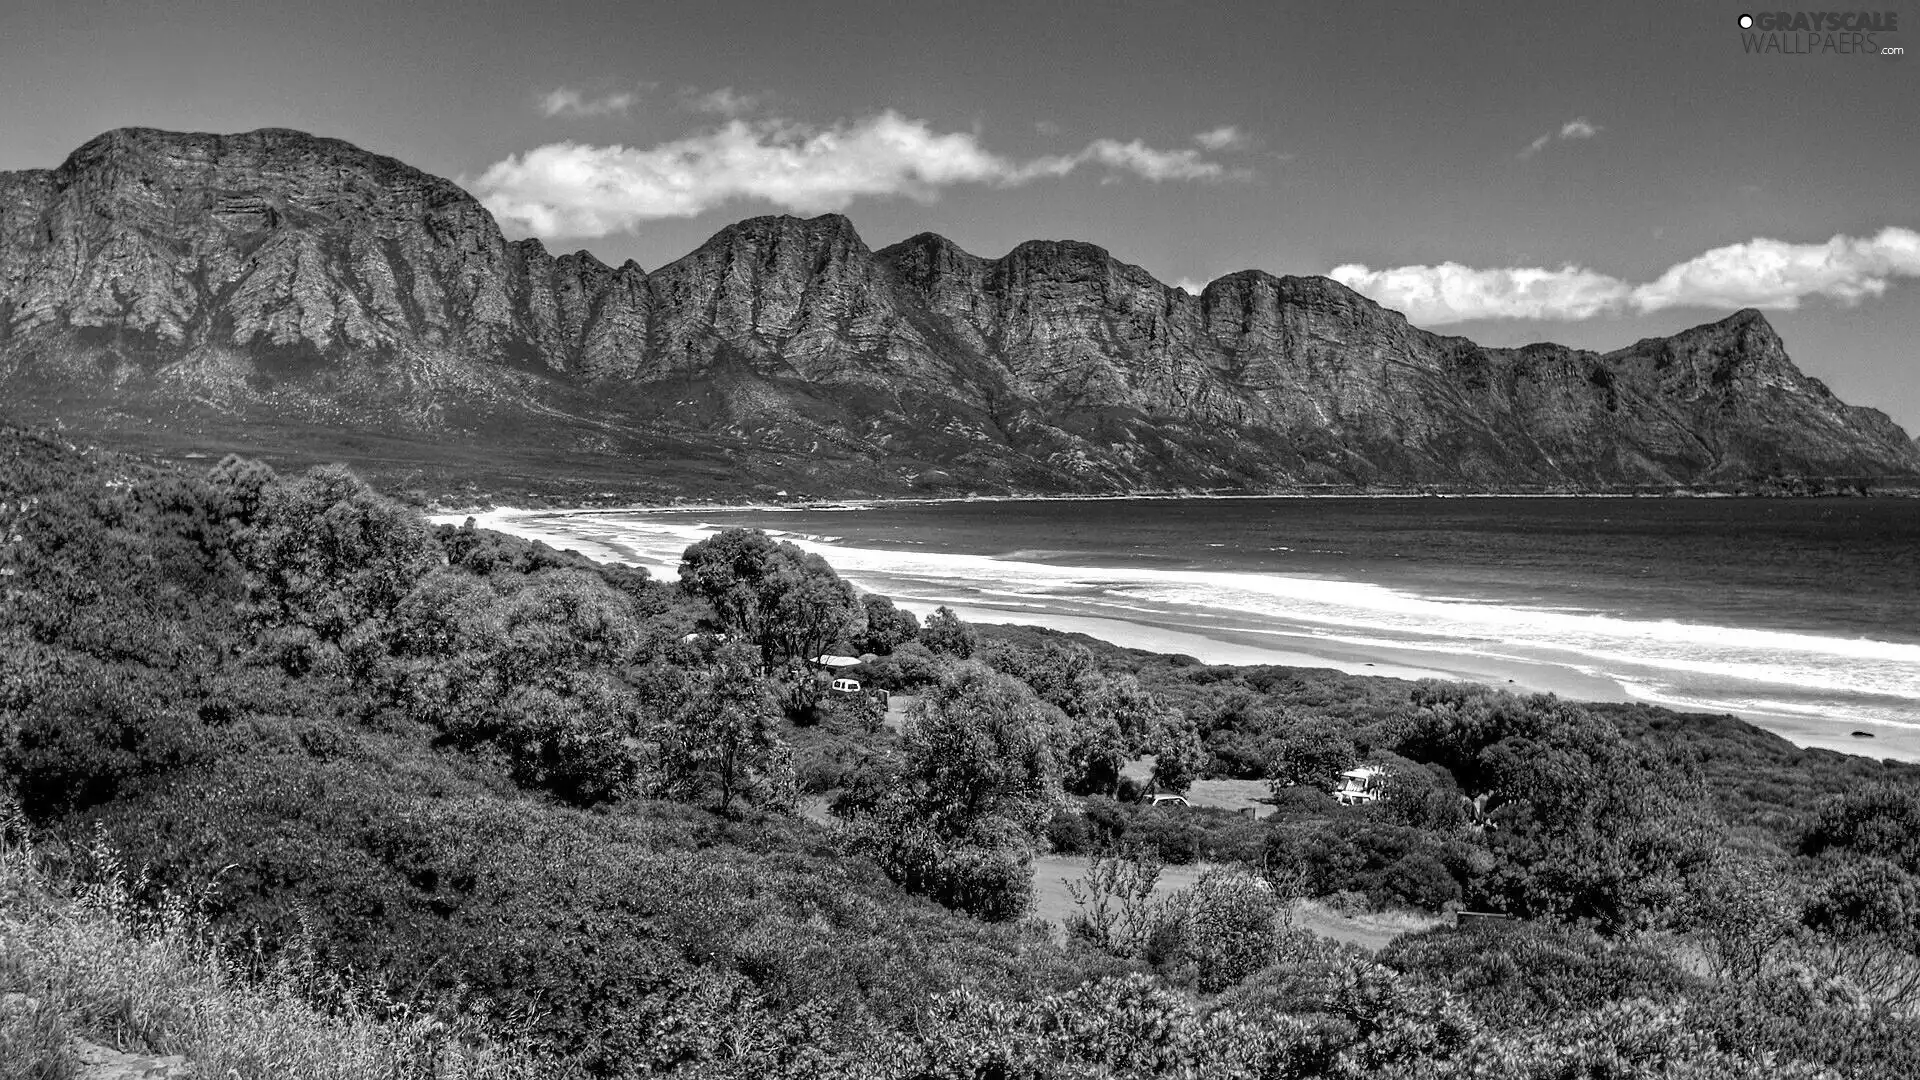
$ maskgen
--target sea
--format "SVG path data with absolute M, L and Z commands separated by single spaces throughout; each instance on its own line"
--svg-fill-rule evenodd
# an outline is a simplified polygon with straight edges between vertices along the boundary
M 1216 663 L 1290 663 L 1409 678 L 1454 678 L 1594 700 L 1638 700 L 1688 711 L 1740 714 L 1801 744 L 1920 760 L 1920 500 L 1873 498 L 1248 497 L 1244 498 L 992 499 L 797 507 L 488 512 L 479 523 L 595 556 L 638 564 L 670 578 L 685 546 L 728 526 L 754 527 L 822 554 L 847 578 L 923 614 L 943 604 L 976 621 L 1033 623 Z

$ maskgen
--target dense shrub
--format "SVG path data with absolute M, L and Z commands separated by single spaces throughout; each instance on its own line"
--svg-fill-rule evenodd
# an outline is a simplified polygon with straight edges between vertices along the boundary
M 1277 939 L 1275 921 L 1280 911 L 1270 885 L 1240 870 L 1217 868 L 1205 872 L 1192 888 L 1186 903 L 1188 926 L 1186 946 L 1197 967 L 1198 986 L 1202 993 L 1218 993 L 1271 963 Z
M 1458 902 L 1464 894 L 1463 883 L 1471 883 L 1488 870 L 1490 860 L 1484 851 L 1466 841 L 1389 823 L 1369 814 L 1336 819 L 1282 824 L 1271 833 L 1264 856 L 1270 875 L 1300 881 L 1310 895 L 1329 895 L 1349 891 L 1362 893 L 1377 906 L 1407 906 L 1436 911 Z
M 113 800 L 128 781 L 180 768 L 205 753 L 212 739 L 177 678 L 136 665 L 105 665 L 89 658 L 27 649 L 0 660 L 0 675 L 19 704 L 11 710 L 12 731 L 0 746 L 0 771 L 10 778 L 14 793 L 31 818 L 41 821 Z
M 1810 856 L 1837 849 L 1860 855 L 1877 857 L 1901 864 L 1908 872 L 1920 874 L 1920 794 L 1883 784 L 1829 798 L 1820 808 L 1819 815 L 1802 840 L 1801 849 Z
M 1460 926 L 1402 935 L 1379 954 L 1380 963 L 1434 982 L 1462 996 L 1489 1022 L 1506 1028 L 1535 1026 L 1551 1018 L 1580 1012 L 1611 1002 L 1644 999 L 1660 1002 L 1676 1002 L 1702 985 L 1661 952 L 1650 947 L 1607 939 L 1586 929 L 1522 921 L 1477 920 Z

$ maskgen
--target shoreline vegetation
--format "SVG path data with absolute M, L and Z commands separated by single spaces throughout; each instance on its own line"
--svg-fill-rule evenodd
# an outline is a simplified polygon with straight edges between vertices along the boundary
M 1271 665 L 1332 669 L 1351 675 L 1405 680 L 1442 679 L 1556 695 L 1576 701 L 1626 703 L 1639 700 L 1615 679 L 1544 663 L 1386 646 L 1361 646 L 1299 636 L 1277 641 L 1270 636 L 1224 629 L 1175 626 L 1143 616 L 1127 620 L 955 603 L 948 605 L 971 622 L 1016 625 L 1031 622 L 1131 649 L 1191 656 L 1212 664 Z M 481 527 L 505 532 L 595 559 L 637 565 L 637 554 L 614 543 L 546 528 L 554 519 L 623 515 L 735 514 L 838 511 L 857 512 L 868 507 L 937 504 L 950 501 L 900 499 L 805 505 L 719 505 L 615 508 L 579 507 L 549 510 L 529 507 L 499 508 L 489 511 L 429 510 L 430 521 L 453 526 L 471 516 Z M 1920 730 L 1867 721 L 1844 725 L 1805 715 L 1750 709 L 1730 713 L 1803 747 L 1814 747 L 1876 759 L 1920 761 Z M 956 501 L 1034 502 L 1125 501 L 1134 497 L 1065 497 L 1004 498 Z M 542 528 L 519 525 L 523 518 L 541 518 Z M 1296 498 L 1301 496 L 1215 496 L 1219 498 Z M 936 605 L 912 605 L 919 616 Z M 1871 732 L 1871 740 L 1851 734 L 1855 729 Z M 1154 499 L 1185 499 L 1191 496 L 1166 495 Z M 1680 713 L 1702 712 L 1675 706 Z
M 436 525 L 337 465 L 289 475 L 234 457 L 203 471 L 165 470 L 0 427 L 0 1075 L 73 1080 L 75 1038 L 147 1061 L 175 1055 L 234 1080 L 504 1077 L 718 1080 L 1482 1080 L 1842 1080 L 1920 1075 L 1920 767 L 1796 747 L 1734 718 L 1281 665 L 1216 665 L 1040 628 L 976 625 L 944 608 L 921 617 L 846 580 L 819 554 L 752 529 L 728 529 L 686 545 L 674 580 L 465 523 Z M 859 690 L 834 693 L 808 658 L 863 656 Z M 1361 763 L 1384 778 L 1373 799 L 1342 802 L 1330 793 Z M 1036 920 L 1036 867 L 1085 868 L 1048 897 Z M 1315 930 L 1335 915 L 1378 933 L 1365 947 Z M 1214 789 L 1256 799 L 1264 814 L 1207 804 Z M 1184 810 L 1142 796 L 1193 793 Z

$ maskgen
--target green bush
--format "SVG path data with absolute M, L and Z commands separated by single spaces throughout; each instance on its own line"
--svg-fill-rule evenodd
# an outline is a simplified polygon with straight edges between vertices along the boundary
M 1821 806 L 1818 817 L 1801 841 L 1801 850 L 1810 856 L 1838 849 L 1858 855 L 1876 857 L 1899 863 L 1910 873 L 1920 874 L 1920 793 L 1880 783 L 1859 791 L 1829 798 Z
M 1327 819 L 1284 821 L 1269 834 L 1264 857 L 1271 874 L 1301 881 L 1309 895 L 1323 896 L 1346 892 L 1362 892 L 1375 907 L 1406 906 L 1435 911 L 1460 901 L 1469 885 L 1488 869 L 1491 859 L 1481 848 L 1457 836 L 1441 836 L 1425 830 L 1390 823 L 1373 814 L 1364 812 Z
M 1186 904 L 1188 928 L 1186 946 L 1197 967 L 1199 989 L 1204 993 L 1217 993 L 1272 963 L 1278 938 L 1276 923 L 1280 909 L 1271 889 L 1264 881 L 1236 869 L 1216 868 L 1206 871 L 1190 891 Z
M 1657 1002 L 1678 1002 L 1704 985 L 1660 951 L 1649 946 L 1604 938 L 1592 930 L 1517 920 L 1476 920 L 1455 928 L 1443 928 L 1402 935 L 1380 952 L 1378 961 L 1397 970 L 1442 985 L 1471 1003 L 1476 1013 L 1502 1028 L 1535 1027 L 1550 1019 L 1581 1012 L 1608 1003 L 1642 999 Z

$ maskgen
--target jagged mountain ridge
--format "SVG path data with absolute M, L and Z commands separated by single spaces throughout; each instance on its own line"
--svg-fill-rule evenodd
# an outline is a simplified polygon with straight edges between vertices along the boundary
M 1087 243 L 1033 241 L 988 260 L 928 233 L 873 252 L 843 216 L 750 218 L 653 273 L 505 238 L 489 213 L 457 185 L 341 142 L 276 128 L 227 136 L 121 129 L 87 143 L 55 169 L 0 173 L 0 386 L 79 420 L 162 413 L 170 422 L 284 424 L 601 456 L 645 471 L 663 455 L 705 455 L 720 474 L 804 480 L 875 492 L 908 488 L 1033 491 L 1442 485 L 1475 489 L 1573 489 L 1731 481 L 1767 473 L 1906 477 L 1920 474 L 1920 449 L 1882 413 L 1846 405 L 1796 367 L 1757 311 L 1603 354 L 1550 345 L 1497 350 L 1426 331 L 1329 279 L 1237 272 L 1191 296 Z

